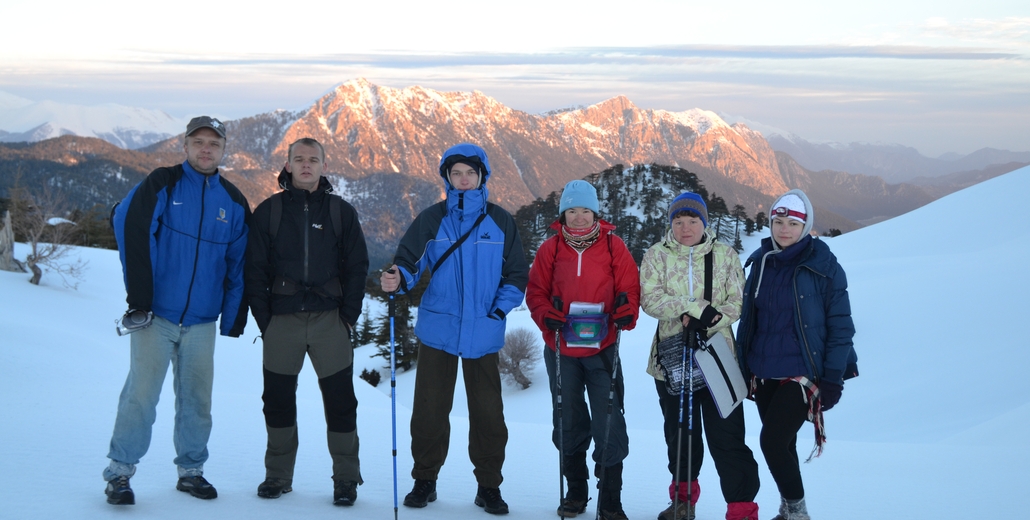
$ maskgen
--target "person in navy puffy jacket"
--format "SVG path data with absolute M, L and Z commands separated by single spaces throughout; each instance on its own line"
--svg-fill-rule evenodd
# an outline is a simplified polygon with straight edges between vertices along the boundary
M 816 450 L 821 452 L 824 439 L 823 413 L 838 403 L 842 393 L 844 380 L 857 375 L 857 358 L 853 347 L 854 325 L 852 319 L 845 272 L 824 241 L 810 235 L 814 214 L 812 204 L 802 190 L 791 190 L 778 198 L 771 207 L 771 234 L 744 264 L 752 267 L 745 283 L 743 307 L 737 334 L 737 352 L 743 375 L 751 381 L 752 394 L 762 421 L 761 448 L 781 496 L 779 514 L 773 520 L 809 520 L 796 447 L 797 433 L 806 421 L 813 421 L 816 431 Z

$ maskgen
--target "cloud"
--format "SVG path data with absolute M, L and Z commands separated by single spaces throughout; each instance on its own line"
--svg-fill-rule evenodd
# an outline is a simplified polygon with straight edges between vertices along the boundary
M 185 66 L 372 66 L 390 68 L 432 68 L 486 66 L 536 66 L 605 64 L 654 66 L 664 62 L 677 62 L 694 59 L 812 60 L 820 60 L 840 58 L 854 59 L 929 60 L 970 60 L 1027 59 L 1026 55 L 983 48 L 908 46 L 859 46 L 825 45 L 771 46 L 684 45 L 676 46 L 571 48 L 549 52 L 528 53 L 478 52 L 454 53 L 422 53 L 408 52 L 305 55 L 241 55 L 229 57 L 201 58 L 189 56 L 153 57 L 155 61 L 168 65 Z
M 923 35 L 930 37 L 947 38 L 968 42 L 987 44 L 1003 48 L 1019 47 L 1030 50 L 1030 17 L 1010 17 L 999 19 L 969 19 L 951 23 L 946 18 L 928 18 L 921 28 Z

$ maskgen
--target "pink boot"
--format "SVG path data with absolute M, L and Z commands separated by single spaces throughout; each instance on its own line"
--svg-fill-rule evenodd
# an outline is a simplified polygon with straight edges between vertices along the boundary
M 758 507 L 757 503 L 751 502 L 733 502 L 727 504 L 726 520 L 758 520 Z

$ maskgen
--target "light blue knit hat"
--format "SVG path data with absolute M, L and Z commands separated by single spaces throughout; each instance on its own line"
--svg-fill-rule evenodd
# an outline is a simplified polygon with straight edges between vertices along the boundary
M 565 185 L 560 200 L 559 211 L 559 215 L 563 214 L 567 209 L 581 207 L 591 210 L 595 213 L 599 213 L 599 206 L 596 189 L 588 182 L 581 180 L 574 180 Z

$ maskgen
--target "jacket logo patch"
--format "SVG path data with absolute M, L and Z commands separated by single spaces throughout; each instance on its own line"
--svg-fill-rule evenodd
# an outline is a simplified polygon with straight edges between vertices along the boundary
M 322 224 L 314 223 L 312 224 L 312 228 L 320 230 L 324 229 Z
M 216 220 L 226 223 L 228 223 L 228 221 L 226 218 L 226 212 L 224 208 L 219 208 L 219 215 Z
M 489 234 L 489 232 L 484 232 L 479 238 L 482 240 L 490 240 L 491 238 Z
M 182 205 L 183 203 L 184 202 L 174 201 L 173 199 L 172 204 L 175 205 Z

